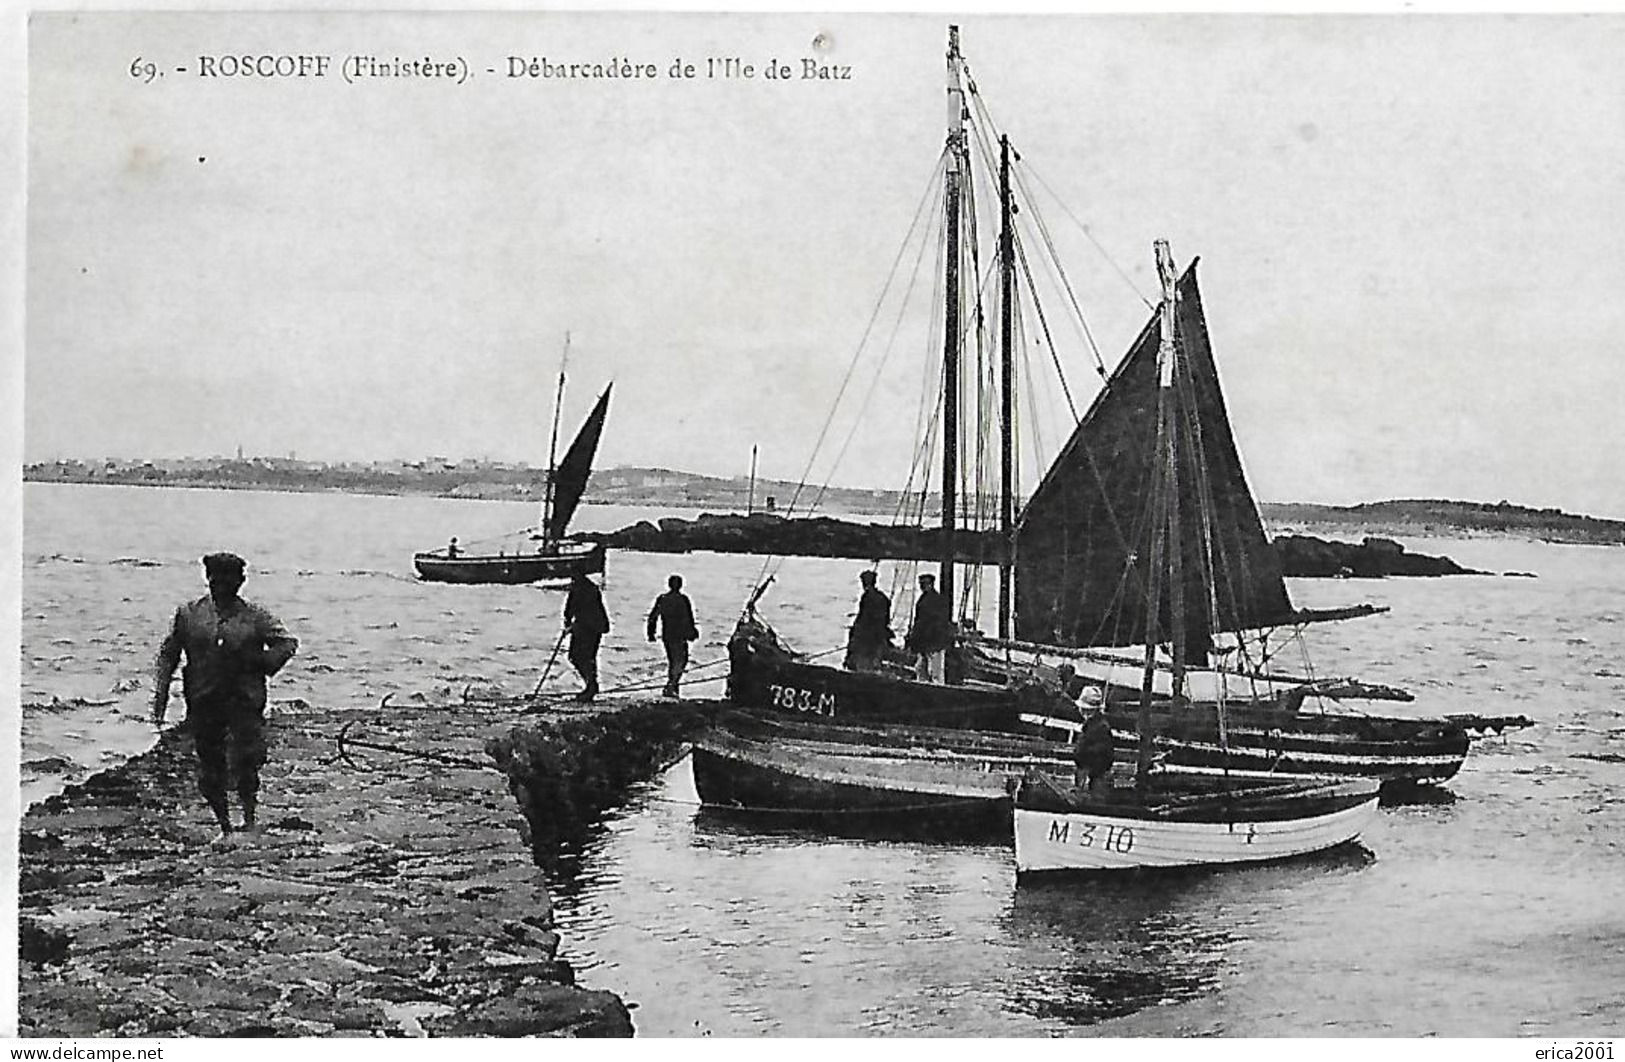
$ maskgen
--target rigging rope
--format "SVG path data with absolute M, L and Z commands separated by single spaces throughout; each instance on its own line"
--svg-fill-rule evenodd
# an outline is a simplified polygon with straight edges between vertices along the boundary
M 1033 304 L 1047 346 L 1069 410 L 1075 424 L 1081 419 L 1055 345 L 1046 315 L 1041 304 L 1034 299 Z M 1034 289 L 1034 279 L 1032 270 L 1026 254 L 1024 242 L 1015 241 L 1016 256 L 1022 267 L 1023 274 L 1027 279 L 1030 292 Z
M 945 153 L 935 163 L 910 226 L 900 245 L 880 294 L 850 359 L 835 399 L 817 437 L 799 482 L 788 506 L 787 515 L 793 514 L 808 480 L 843 397 L 850 383 L 858 362 L 898 273 L 898 268 L 929 204 L 935 204 L 935 193 L 941 183 L 938 178 L 946 163 Z M 758 587 L 764 586 L 764 580 L 770 579 L 770 568 L 775 573 L 782 564 L 782 558 L 769 557 L 764 560 L 756 581 Z
M 1076 296 L 1069 276 L 1062 262 L 1046 222 L 1036 210 L 1031 210 L 1032 224 L 1036 228 L 1073 310 L 1074 317 L 1094 358 L 1097 372 L 1103 379 L 1108 375 L 1100 349 Z M 1030 203 L 1033 198 L 1028 192 L 1021 172 L 1017 171 L 1016 180 Z
M 862 351 L 878 317 L 886 296 L 896 278 L 898 266 L 923 214 L 926 202 L 933 199 L 931 193 L 936 181 L 936 175 L 946 164 L 945 154 L 937 163 L 912 223 L 895 257 L 885 283 L 862 333 L 844 374 L 835 401 L 814 445 L 813 452 L 790 503 L 793 509 L 810 475 L 813 463 L 827 434 L 831 422 L 855 370 L 858 356 Z
M 899 300 L 897 313 L 883 353 L 854 419 L 853 424 L 831 464 L 831 475 L 840 465 L 852 441 L 863 424 L 863 417 L 879 384 L 885 366 L 890 359 L 896 339 L 901 330 L 907 307 L 908 296 L 914 289 L 915 281 L 919 274 L 919 264 L 924 256 L 926 243 L 921 241 L 919 254 L 915 258 L 915 269 L 911 272 L 909 283 Z M 828 489 L 827 478 L 819 488 L 808 508 L 808 512 L 816 511 Z
M 1065 203 L 1044 181 L 1020 153 L 1015 153 L 1013 172 L 1015 182 L 1032 217 L 1032 221 L 1049 253 L 1049 258 L 1071 305 L 1077 322 L 1096 363 L 1097 370 L 1104 379 L 1106 371 L 1099 347 L 1078 301 L 1066 270 L 1052 238 L 1048 227 L 1037 207 L 1037 199 L 1028 188 L 1023 173 L 1031 171 L 1034 177 L 1050 194 L 1062 211 L 1075 222 L 1098 252 L 1149 308 L 1151 304 L 1135 288 L 1127 273 L 1115 262 L 1084 224 L 1067 208 Z M 998 127 L 986 102 L 973 87 L 970 94 L 977 111 L 983 116 L 988 127 L 997 135 Z M 985 138 L 979 136 L 978 142 L 987 157 L 992 150 Z M 1032 288 L 1033 297 L 1036 306 L 1036 288 Z M 979 123 L 972 124 L 980 132 Z
M 1043 180 L 1042 175 L 1029 165 L 1026 168 L 1055 201 L 1063 213 L 1075 223 L 1080 230 L 1136 296 L 1149 309 L 1154 310 L 1156 305 L 1142 293 L 1131 277 L 1093 236 L 1087 225 L 1077 218 L 1065 204 L 1064 200 Z

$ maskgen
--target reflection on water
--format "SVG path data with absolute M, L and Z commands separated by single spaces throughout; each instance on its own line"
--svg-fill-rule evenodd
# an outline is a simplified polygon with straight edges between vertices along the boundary
M 1228 953 L 1236 938 L 1232 926 L 1212 913 L 1325 874 L 1358 871 L 1374 861 L 1370 851 L 1357 843 L 1278 865 L 1221 869 L 1036 877 L 1022 880 L 1000 925 L 1024 955 L 1048 960 L 1033 962 L 1006 981 L 1007 998 L 1013 1011 L 1076 1026 L 1086 1026 L 1155 1006 L 1198 998 L 1218 988 Z
M 1433 785 L 1396 788 L 1386 786 L 1379 795 L 1379 807 L 1449 806 L 1457 800 L 1456 794 L 1450 789 Z
M 1017 1012 L 1082 1026 L 1151 1006 L 1195 997 L 1215 986 L 1231 935 L 1194 919 L 1188 895 L 1202 890 L 1201 882 L 1142 876 L 1127 880 L 1108 877 L 1044 883 L 1022 882 L 1001 925 L 1028 954 L 1049 956 L 1053 965 L 1037 963 L 1006 983 L 1010 1006 Z

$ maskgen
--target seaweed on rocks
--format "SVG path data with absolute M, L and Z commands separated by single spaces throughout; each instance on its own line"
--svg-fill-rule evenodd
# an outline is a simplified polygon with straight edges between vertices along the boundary
M 657 701 L 636 703 L 589 716 L 547 720 L 515 728 L 489 742 L 487 749 L 507 776 L 511 790 L 528 825 L 532 852 L 537 865 L 552 872 L 558 869 L 560 854 L 581 848 L 603 812 L 623 800 L 630 785 L 651 777 L 680 758 L 694 736 L 708 725 L 721 703 L 710 701 Z

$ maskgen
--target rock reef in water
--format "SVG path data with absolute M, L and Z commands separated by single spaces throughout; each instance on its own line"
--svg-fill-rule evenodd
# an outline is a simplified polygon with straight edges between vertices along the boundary
M 1393 576 L 1415 576 L 1480 575 L 1488 573 L 1463 567 L 1449 557 L 1409 553 L 1400 543 L 1384 538 L 1366 537 L 1358 544 L 1326 540 L 1307 535 L 1281 535 L 1271 541 L 1282 562 L 1285 575 L 1299 577 L 1340 577 L 1371 578 Z
M 872 561 L 940 558 L 941 528 L 863 523 L 827 517 L 787 518 L 770 513 L 746 515 L 705 514 L 693 520 L 671 517 L 654 522 L 645 521 L 613 532 L 582 535 L 616 549 L 649 552 L 708 552 L 846 558 Z M 1410 553 L 1392 539 L 1368 537 L 1359 543 L 1338 542 L 1304 535 L 1284 535 L 1272 540 L 1287 577 L 1366 577 L 1486 574 L 1463 567 L 1449 558 Z M 997 564 L 1003 551 L 996 534 L 960 530 L 955 535 L 956 554 L 963 563 Z

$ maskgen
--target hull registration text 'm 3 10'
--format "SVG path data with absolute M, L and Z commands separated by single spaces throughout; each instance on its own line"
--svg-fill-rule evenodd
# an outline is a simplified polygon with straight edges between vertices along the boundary
M 1328 850 L 1357 840 L 1377 813 L 1378 783 L 1365 780 L 1282 780 L 1271 785 L 1252 781 L 1227 793 L 1215 779 L 1205 792 L 1188 791 L 1196 779 L 1185 777 L 1179 789 L 1158 787 L 1151 797 L 1131 800 L 1115 792 L 1099 798 L 1067 790 L 1042 777 L 1029 777 L 1017 795 L 1014 812 L 1014 840 L 1017 873 L 1165 868 L 1267 862 Z

